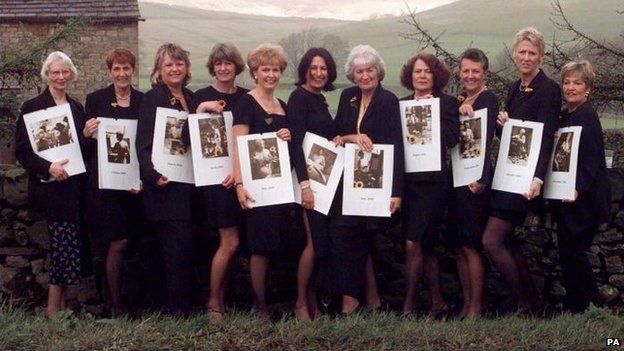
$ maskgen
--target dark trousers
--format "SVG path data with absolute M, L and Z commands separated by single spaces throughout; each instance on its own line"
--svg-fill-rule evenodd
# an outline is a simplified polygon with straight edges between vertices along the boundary
M 158 221 L 153 223 L 156 232 L 161 246 L 165 272 L 166 312 L 174 314 L 183 314 L 189 312 L 191 296 L 191 260 L 193 247 L 191 226 L 189 221 Z
M 590 301 L 599 304 L 601 299 L 598 290 L 597 285 L 594 279 L 592 269 L 586 253 L 591 245 L 595 234 L 597 231 L 597 227 L 593 227 L 574 234 L 566 226 L 562 221 L 559 221 L 558 240 L 563 277 L 563 284 L 566 290 L 566 295 L 563 302 L 565 307 L 573 312 L 582 312 L 589 306 Z

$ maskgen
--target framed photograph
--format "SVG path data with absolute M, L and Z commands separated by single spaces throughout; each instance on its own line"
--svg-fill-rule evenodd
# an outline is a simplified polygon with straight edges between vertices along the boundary
M 69 176 L 84 173 L 86 172 L 85 165 L 83 160 L 78 137 L 70 105 L 67 103 L 65 104 L 29 113 L 24 115 L 24 121 L 32 148 L 37 155 L 48 161 L 53 162 L 68 159 L 69 161 L 64 167 Z
M 451 150 L 451 154 L 453 178 L 454 187 L 458 187 L 465 186 L 480 179 L 483 171 L 487 138 L 487 108 L 475 111 L 474 117 L 466 116 L 460 116 L 460 136 L 459 143 Z
M 162 174 L 166 176 L 172 181 L 194 184 L 193 170 L 190 146 L 186 145 L 182 140 L 182 130 L 187 120 L 188 114 L 184 111 L 180 111 L 173 109 L 158 107 L 156 112 L 152 152 L 152 161 L 155 169 Z
M 392 191 L 394 145 L 374 144 L 372 151 L 366 152 L 360 149 L 357 144 L 347 143 L 345 147 L 345 160 L 343 190 L 343 215 L 390 217 L 390 203 Z
M 311 190 L 313 191 L 315 202 L 315 210 L 326 215 L 328 214 L 344 168 L 344 148 L 336 145 L 332 142 L 315 134 L 307 132 L 303 141 L 303 148 Z M 301 189 L 295 172 L 293 169 L 293 182 L 295 201 L 301 205 Z
M 576 187 L 576 175 L 578 160 L 578 154 L 582 129 L 581 125 L 572 127 L 560 128 L 555 138 L 553 151 L 551 158 L 550 166 L 547 172 L 544 183 L 544 198 L 561 200 L 566 199 L 574 199 Z
M 502 132 L 499 152 L 496 167 L 492 184 L 492 189 L 514 193 L 523 194 L 529 190 L 536 168 L 541 146 L 541 141 L 543 130 L 543 124 L 539 122 L 522 121 L 514 119 L 510 119 L 505 124 Z
M 202 186 L 220 184 L 227 176 L 231 174 L 233 169 L 232 160 L 233 153 L 232 132 L 233 117 L 231 111 L 224 111 L 223 114 L 191 114 L 188 119 L 192 152 L 194 178 L 196 186 Z
M 405 160 L 405 169 L 406 173 L 437 171 L 441 171 L 441 149 L 440 145 L 441 141 L 440 122 L 440 103 L 439 98 L 433 98 L 429 99 L 400 101 L 401 119 L 403 133 L 403 137 Z
M 275 133 L 266 133 L 237 136 L 237 144 L 243 184 L 254 199 L 253 207 L 257 207 L 289 203 L 294 202 L 294 195 L 287 142 L 277 137 Z
M 98 156 L 98 176 L 100 189 L 125 190 L 140 189 L 140 177 L 139 164 L 135 147 L 137 126 L 137 120 L 107 118 L 99 117 L 100 124 L 98 128 L 97 140 Z

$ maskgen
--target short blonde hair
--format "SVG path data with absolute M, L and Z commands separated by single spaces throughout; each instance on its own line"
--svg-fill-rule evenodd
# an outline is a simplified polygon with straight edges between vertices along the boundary
M 182 85 L 185 86 L 191 81 L 191 74 L 190 70 L 191 64 L 189 57 L 189 52 L 183 49 L 180 45 L 173 43 L 164 43 L 159 47 L 155 56 L 154 65 L 153 69 L 150 75 L 150 80 L 152 87 L 163 83 L 160 73 L 161 67 L 164 61 L 165 55 L 169 55 L 172 59 L 184 61 L 187 67 L 187 73 Z
M 287 65 L 287 59 L 283 47 L 279 45 L 267 43 L 263 43 L 248 53 L 247 60 L 247 64 L 250 70 L 251 76 L 255 79 L 253 72 L 257 71 L 260 66 L 269 64 L 278 65 L 282 73 Z
M 65 64 L 69 68 L 72 73 L 71 79 L 75 79 L 78 74 L 78 72 L 75 66 L 69 56 L 64 53 L 60 51 L 56 51 L 49 54 L 43 64 L 40 73 L 40 75 L 43 81 L 48 82 L 48 72 L 52 64 L 58 62 Z
M 385 63 L 383 59 L 377 51 L 369 45 L 358 45 L 352 49 L 348 56 L 345 66 L 346 77 L 353 83 L 355 83 L 354 76 L 355 67 L 361 65 L 365 65 L 367 66 L 372 65 L 376 68 L 379 82 L 381 82 L 385 76 Z
M 592 65 L 588 60 L 584 59 L 580 60 L 576 60 L 566 63 L 562 68 L 560 74 L 562 84 L 565 78 L 573 74 L 578 73 L 583 81 L 589 89 L 593 88 L 596 75 Z
M 540 57 L 543 57 L 545 54 L 545 43 L 543 35 L 534 27 L 526 27 L 517 32 L 513 46 L 513 53 L 515 54 L 517 48 L 519 44 L 523 41 L 527 41 L 537 47 Z

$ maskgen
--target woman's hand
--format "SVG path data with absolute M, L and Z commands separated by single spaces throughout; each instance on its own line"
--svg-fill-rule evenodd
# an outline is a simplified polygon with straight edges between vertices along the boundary
M 49 168 L 49 173 L 54 179 L 58 181 L 62 181 L 67 179 L 70 177 L 69 176 L 64 167 L 69 161 L 69 159 L 63 159 L 63 160 L 51 163 L 50 167 Z
M 169 179 L 165 175 L 161 175 L 161 177 L 157 180 L 156 185 L 160 187 L 164 187 L 165 186 L 169 183 Z
M 570 203 L 575 202 L 578 198 L 578 192 L 576 189 L 574 193 L 574 198 L 572 199 L 563 199 L 562 201 L 565 203 Z
M 197 107 L 196 112 L 199 113 L 211 112 L 219 114 L 222 113 L 224 108 L 226 104 L 224 100 L 220 100 L 216 101 L 207 101 L 203 102 Z
M 344 146 L 345 141 L 343 137 L 339 135 L 336 135 L 332 140 L 333 143 L 337 146 Z
M 463 104 L 459 107 L 459 111 L 460 115 L 464 116 L 468 116 L 473 117 L 474 115 L 474 110 L 471 104 Z
M 542 182 L 534 179 L 531 183 L 529 190 L 529 191 L 523 194 L 526 199 L 530 201 L 531 200 L 538 196 L 539 196 L 541 190 Z
M 229 174 L 222 182 L 221 185 L 228 189 L 232 187 L 234 184 L 235 183 L 234 176 L 233 174 Z
M 391 198 L 390 207 L 390 212 L 393 213 L 400 209 L 402 201 L 402 198 L 400 197 L 393 197 Z
M 479 194 L 483 192 L 485 190 L 486 186 L 487 185 L 477 182 L 473 182 L 468 185 L 468 186 L 470 190 L 473 194 Z
M 499 126 L 504 126 L 504 125 L 509 119 L 508 113 L 504 111 L 501 111 L 498 116 L 497 119 L 497 124 L 501 125 Z
M 282 128 L 278 130 L 276 134 L 279 138 L 287 142 L 291 140 L 291 134 L 289 129 L 285 128 Z
M 96 139 L 97 137 L 97 132 L 98 126 L 100 122 L 97 118 L 92 118 L 88 120 L 87 120 L 85 124 L 85 126 L 83 130 L 83 135 L 87 138 L 92 138 Z
M 354 142 L 355 141 L 361 149 L 367 152 L 368 152 L 372 151 L 373 147 L 373 143 L 369 137 L 365 134 L 357 134 L 356 133 Z
M 242 184 L 240 184 L 236 186 L 236 192 L 239 203 L 242 209 L 246 210 L 251 209 L 253 208 L 252 204 L 255 200 L 254 199 Z
M 308 181 L 304 181 L 300 183 L 301 187 L 302 203 L 302 207 L 309 210 L 313 210 L 315 205 L 314 198 L 314 194 L 311 188 L 310 187 L 310 182 Z
M 139 184 L 139 189 L 136 189 L 132 188 L 129 190 L 128 191 L 132 194 L 136 195 L 140 193 L 142 191 L 143 187 L 143 183 L 141 180 Z

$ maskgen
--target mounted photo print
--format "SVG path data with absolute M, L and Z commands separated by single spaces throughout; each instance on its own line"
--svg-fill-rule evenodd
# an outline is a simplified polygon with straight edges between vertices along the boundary
M 97 141 L 98 145 L 98 169 L 99 189 L 123 190 L 140 189 L 140 177 L 139 164 L 135 147 L 137 127 L 137 120 L 129 119 L 116 119 L 112 118 L 98 117 L 100 123 L 98 129 Z
M 182 137 L 182 131 L 188 115 L 185 111 L 181 111 L 159 107 L 156 112 L 152 152 L 152 161 L 156 170 L 160 173 L 166 176 L 172 181 L 194 184 L 193 168 L 190 147 L 183 142 Z
M 544 198 L 561 200 L 566 199 L 574 199 L 576 187 L 576 178 L 580 140 L 582 129 L 581 125 L 572 127 L 560 128 L 555 138 L 553 151 L 551 158 L 550 166 L 547 172 L 544 183 Z
M 485 153 L 487 140 L 487 108 L 476 110 L 473 117 L 465 116 L 460 116 L 460 138 L 459 142 L 451 151 L 451 155 L 453 178 L 454 187 L 458 187 L 465 186 L 480 179 L 483 171 L 484 163 L 490 161 L 485 159 Z
M 441 171 L 441 159 L 440 102 L 439 97 L 429 99 L 400 101 L 401 118 L 405 159 L 405 173 L 436 171 Z
M 233 157 L 232 127 L 233 119 L 231 111 L 226 111 L 221 114 L 190 114 L 188 120 L 191 143 L 193 164 L 193 171 L 196 186 L 200 186 L 221 184 L 224 179 L 232 173 Z

